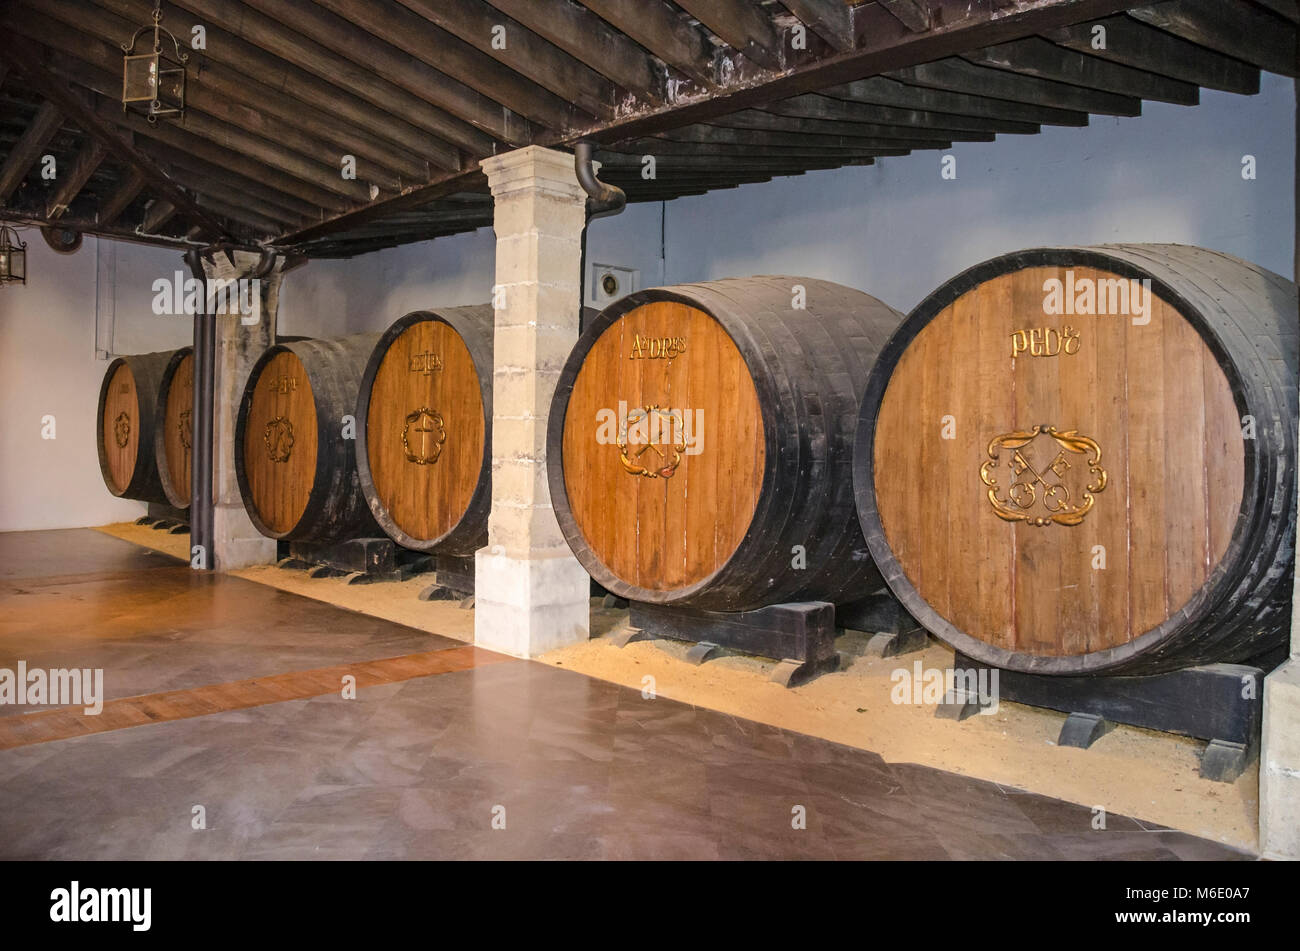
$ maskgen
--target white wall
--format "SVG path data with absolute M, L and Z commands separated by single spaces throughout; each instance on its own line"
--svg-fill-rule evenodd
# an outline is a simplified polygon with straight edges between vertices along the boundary
M 812 173 L 668 202 L 630 206 L 621 216 L 596 220 L 589 230 L 588 261 L 636 267 L 645 286 L 763 273 L 799 274 L 851 284 L 905 311 L 957 272 L 992 255 L 1035 245 L 1171 240 L 1230 252 L 1291 277 L 1294 245 L 1294 85 L 1265 73 L 1260 94 L 1250 98 L 1206 91 L 1198 108 L 1146 103 L 1142 118 L 1095 118 L 1087 129 L 1048 127 L 1038 136 L 1000 136 L 997 142 L 956 144 L 957 180 L 941 181 L 939 151 L 879 160 L 875 166 Z M 94 444 L 96 396 L 106 363 L 94 360 L 95 240 L 73 256 L 56 255 L 29 229 L 30 284 L 0 293 L 0 530 L 91 525 L 133 516 L 142 506 L 113 499 L 101 483 Z M 323 336 L 381 330 L 404 313 L 425 306 L 479 303 L 490 299 L 495 257 L 491 228 L 367 255 L 348 261 L 314 261 L 288 274 L 282 288 L 279 332 Z M 178 253 L 119 243 L 116 249 L 116 353 L 166 349 L 188 343 L 192 329 L 185 319 L 151 315 L 151 282 L 182 267 Z M 56 414 L 58 439 L 40 440 L 40 417 Z M 1240 162 L 1246 153 L 1256 156 L 1258 179 L 1243 181 Z
M 67 256 L 50 250 L 35 228 L 19 232 L 28 245 L 28 285 L 0 288 L 0 480 L 0 530 L 7 531 L 94 525 L 134 518 L 145 511 L 144 504 L 112 497 L 102 481 L 96 447 L 96 414 L 98 393 L 108 362 L 95 357 L 97 241 L 87 237 L 78 252 Z M 113 282 L 117 330 L 111 346 L 116 354 L 175 348 L 191 341 L 191 324 L 184 318 L 154 316 L 151 307 L 153 279 L 170 275 L 181 260 L 177 252 L 118 242 L 113 247 L 117 267 L 106 274 Z M 42 439 L 42 417 L 55 417 L 55 439 Z

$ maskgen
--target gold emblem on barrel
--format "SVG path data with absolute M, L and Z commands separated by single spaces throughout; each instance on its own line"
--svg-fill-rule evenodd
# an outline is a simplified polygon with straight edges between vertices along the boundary
M 114 436 L 116 444 L 121 448 L 125 448 L 129 440 L 131 429 L 130 416 L 125 412 L 121 412 L 116 418 L 114 424 Z
M 1005 433 L 992 438 L 987 449 L 988 460 L 980 468 L 981 481 L 988 487 L 987 495 L 997 517 L 1007 521 L 1022 521 L 1042 528 L 1053 523 L 1070 526 L 1080 524 L 1095 503 L 1095 494 L 1104 490 L 1107 484 L 1107 472 L 1100 466 L 1101 450 L 1096 441 L 1073 430 L 1060 432 L 1054 426 L 1038 425 L 1029 430 Z M 1031 445 L 1046 443 L 1051 462 L 1039 469 L 1030 462 Z M 1067 475 L 1078 465 L 1086 466 L 1087 476 L 1075 480 L 1075 492 L 1071 490 Z M 1004 498 L 997 473 L 1004 467 L 1009 470 L 1010 481 Z M 1071 456 L 1083 456 L 1071 464 Z M 1086 479 L 1086 484 L 1080 488 L 1077 483 Z
M 187 451 L 192 448 L 192 410 L 185 410 L 180 413 L 178 422 L 179 438 L 183 449 Z
M 420 465 L 429 465 L 437 462 L 447 437 L 444 421 L 441 415 L 428 407 L 421 407 L 406 416 L 405 423 L 402 433 L 402 444 L 407 461 Z
M 684 423 L 681 412 L 662 409 L 656 404 L 633 410 L 627 414 L 620 426 L 617 441 L 622 465 L 629 474 L 647 478 L 672 478 L 681 462 L 686 448 L 683 437 Z M 629 451 L 629 425 L 636 431 L 639 426 L 645 428 L 645 442 Z M 647 452 L 653 452 L 657 458 L 650 457 L 651 466 L 642 464 Z M 661 441 L 664 435 L 668 436 L 668 442 Z
M 290 457 L 295 440 L 292 422 L 284 416 L 274 418 L 267 423 L 264 432 L 264 442 L 271 460 L 278 463 L 287 462 Z

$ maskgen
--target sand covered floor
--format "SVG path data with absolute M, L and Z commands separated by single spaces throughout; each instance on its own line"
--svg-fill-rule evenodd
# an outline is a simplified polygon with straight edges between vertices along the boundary
M 775 663 L 728 652 L 697 667 L 684 660 L 689 645 L 672 641 L 635 642 L 620 650 L 606 636 L 626 621 L 626 611 L 605 608 L 592 600 L 592 640 L 546 653 L 538 660 L 657 695 L 877 752 L 889 762 L 914 762 L 1130 816 L 1257 852 L 1258 769 L 1255 763 L 1232 785 L 1202 780 L 1198 775 L 1201 741 L 1120 725 L 1086 751 L 1055 746 L 1064 714 L 1003 702 L 995 714 L 976 716 L 960 723 L 935 718 L 933 703 L 893 703 L 894 672 L 900 668 L 947 669 L 953 660 L 951 651 L 934 641 L 927 650 L 897 658 L 855 657 L 850 667 L 789 690 L 768 681 Z M 473 641 L 473 613 L 452 602 L 422 602 L 415 597 L 433 578 L 425 575 L 400 583 L 348 585 L 341 579 L 313 579 L 300 572 L 260 566 L 231 574 L 440 635 Z M 102 531 L 180 558 L 188 558 L 188 535 L 172 536 L 127 522 L 103 527 Z M 847 637 L 839 645 L 852 655 L 861 649 L 860 639 Z

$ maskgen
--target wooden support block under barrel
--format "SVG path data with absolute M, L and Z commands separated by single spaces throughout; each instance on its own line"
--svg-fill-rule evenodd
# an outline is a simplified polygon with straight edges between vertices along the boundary
M 426 556 L 400 548 L 387 538 L 355 538 L 333 543 L 316 543 L 304 541 L 288 541 L 288 556 L 276 563 L 282 568 L 308 571 L 312 577 L 348 577 L 348 584 L 365 584 L 390 581 L 404 581 L 416 575 L 432 569 L 431 560 Z
M 1146 676 L 1072 677 L 1037 675 L 997 669 L 995 702 L 1009 701 L 1064 712 L 1071 715 L 1064 724 L 1058 746 L 1090 746 L 1116 722 L 1209 740 L 1202 762 L 1201 777 L 1231 783 L 1258 753 L 1265 667 L 1219 663 Z M 992 683 L 994 668 L 958 653 L 953 661 L 954 681 Z M 946 697 L 947 709 L 938 712 L 953 719 L 965 719 L 953 713 L 955 706 L 964 704 L 961 711 L 969 714 L 978 703 L 973 697 Z
M 697 642 L 698 652 L 687 658 L 698 663 L 720 647 L 779 660 L 771 679 L 787 687 L 802 683 L 820 673 L 839 669 L 839 657 L 835 649 L 835 607 L 828 602 L 812 602 L 777 604 L 750 611 L 731 613 L 631 602 L 628 629 L 615 640 L 622 646 L 634 640 L 662 638 Z

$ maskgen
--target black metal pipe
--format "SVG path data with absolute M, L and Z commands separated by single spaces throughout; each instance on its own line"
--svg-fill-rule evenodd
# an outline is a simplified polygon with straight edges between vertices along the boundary
M 575 171 L 580 184 L 589 196 L 585 204 L 586 218 L 580 240 L 579 334 L 584 330 L 585 292 L 587 260 L 587 228 L 593 218 L 616 215 L 625 209 L 627 199 L 626 194 L 622 189 L 599 180 L 593 166 L 594 143 L 584 139 L 575 145 Z
M 199 285 L 198 308 L 194 316 L 193 346 L 194 382 L 192 417 L 192 479 L 190 516 L 191 567 L 201 570 L 214 570 L 214 524 L 213 461 L 215 385 L 216 318 L 207 313 L 207 281 L 199 249 L 192 248 L 185 253 L 185 260 Z
M 575 144 L 575 171 L 580 184 L 589 196 L 586 204 L 587 218 L 588 222 L 595 218 L 619 214 L 624 209 L 627 197 L 622 189 L 599 180 L 592 163 L 595 145 L 592 141 L 584 140 Z

